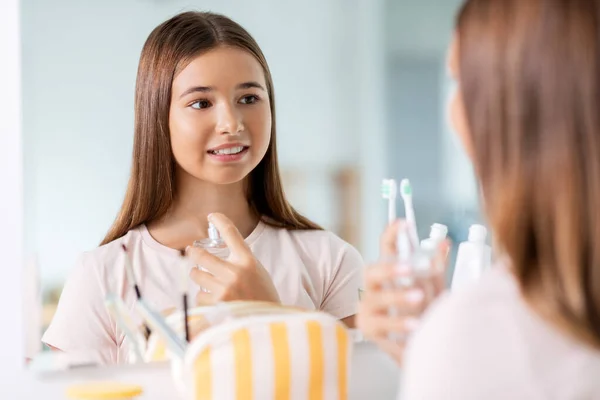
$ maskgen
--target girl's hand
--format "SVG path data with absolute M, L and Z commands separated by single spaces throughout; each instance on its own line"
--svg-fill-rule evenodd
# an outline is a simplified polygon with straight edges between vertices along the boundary
M 278 294 L 269 274 L 252 253 L 234 224 L 222 214 L 215 213 L 208 216 L 209 221 L 215 225 L 230 250 L 230 254 L 227 259 L 223 260 L 203 249 L 197 248 L 188 248 L 187 255 L 197 264 L 208 271 L 204 271 L 198 268 L 191 268 L 190 277 L 195 283 L 209 291 L 207 292 L 200 291 L 196 297 L 196 305 L 211 305 L 221 301 L 244 300 L 266 301 L 280 303 Z
M 413 276 L 412 267 L 400 267 L 395 261 L 387 261 L 397 259 L 396 239 L 399 229 L 404 229 L 404 221 L 397 221 L 386 229 L 381 239 L 381 262 L 368 267 L 365 272 L 365 288 L 361 301 L 357 318 L 357 325 L 367 339 L 376 343 L 380 348 L 391 356 L 400 364 L 402 360 L 405 344 L 405 338 L 417 327 L 420 317 L 429 305 L 445 288 L 445 271 L 447 263 L 447 256 L 450 246 L 448 241 L 443 241 L 431 263 L 430 273 L 425 276 Z M 393 284 L 401 277 L 412 278 L 416 284 L 409 287 L 403 287 Z

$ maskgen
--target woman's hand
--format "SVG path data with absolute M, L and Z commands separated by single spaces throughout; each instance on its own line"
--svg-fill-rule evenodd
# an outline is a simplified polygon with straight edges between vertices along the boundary
M 223 260 L 203 249 L 197 248 L 188 248 L 187 255 L 199 266 L 208 271 L 204 271 L 198 268 L 191 268 L 190 277 L 195 283 L 209 291 L 207 292 L 201 291 L 197 294 L 196 301 L 197 305 L 210 305 L 221 301 L 244 300 L 250 300 L 276 302 L 280 302 L 278 294 L 269 274 L 254 256 L 234 224 L 222 214 L 216 213 L 209 215 L 209 221 L 215 225 L 231 252 L 227 259 Z
M 381 239 L 381 262 L 368 267 L 365 272 L 365 286 L 357 317 L 357 325 L 367 339 L 373 341 L 384 351 L 390 355 L 400 364 L 402 361 L 405 344 L 405 338 L 417 327 L 420 316 L 428 306 L 445 288 L 445 278 L 446 260 L 450 245 L 447 240 L 442 243 L 433 259 L 429 274 L 416 276 L 411 272 L 411 268 L 398 266 L 396 262 L 389 261 L 397 258 L 396 240 L 399 229 L 405 229 L 404 221 L 397 221 L 386 229 Z M 401 287 L 393 283 L 402 277 L 413 279 L 415 284 L 408 287 Z

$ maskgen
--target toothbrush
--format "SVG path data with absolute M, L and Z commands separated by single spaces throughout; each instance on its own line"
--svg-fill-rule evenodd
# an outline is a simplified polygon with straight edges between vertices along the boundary
M 188 303 L 187 301 L 188 295 L 187 291 L 188 287 L 188 272 L 189 270 L 188 265 L 188 261 L 185 255 L 185 250 L 180 251 L 181 259 L 181 267 L 180 290 L 182 294 L 182 308 L 184 321 L 184 325 L 185 341 L 189 343 L 190 339 L 190 331 L 188 317 Z
M 183 359 L 186 348 L 186 344 L 177 334 L 173 329 L 168 326 L 163 317 L 148 305 L 144 299 L 139 299 L 136 304 L 138 310 L 148 325 L 150 325 L 154 331 L 162 337 L 170 351 L 178 358 Z
M 106 297 L 105 304 L 109 312 L 115 319 L 118 326 L 122 329 L 126 336 L 130 338 L 136 358 L 136 362 L 143 362 L 143 355 L 138 337 L 135 333 L 137 330 L 131 319 L 131 317 L 122 300 L 113 293 L 109 293 Z
M 410 239 L 414 250 L 419 247 L 419 240 L 416 227 L 416 220 L 413 205 L 412 192 L 412 188 L 408 179 L 402 179 L 400 186 L 400 190 L 401 196 L 403 200 L 405 209 L 405 215 L 408 227 Z
M 127 247 L 123 243 L 121 246 L 125 253 L 125 264 L 127 277 L 129 284 L 133 286 L 136 296 L 137 300 L 139 301 L 142 299 L 141 292 L 137 283 L 134 272 L 132 264 Z M 150 338 L 151 332 L 150 328 L 146 324 L 145 328 L 146 334 L 146 339 Z
M 391 224 L 396 220 L 396 201 L 398 190 L 398 186 L 396 180 L 392 179 L 383 179 L 381 188 L 382 198 L 388 200 L 388 223 Z
M 412 245 L 410 235 L 406 225 L 399 225 L 397 235 L 396 244 L 398 255 L 398 261 L 400 266 L 404 268 L 410 263 L 414 248 Z M 403 273 L 403 275 L 397 276 L 392 282 L 387 284 L 388 288 L 400 287 L 401 288 L 410 288 L 414 283 L 412 275 Z M 387 338 L 394 342 L 399 342 L 406 339 L 406 335 L 398 333 L 390 333 Z M 388 310 L 388 315 L 391 317 L 397 317 L 400 315 L 400 311 L 396 306 L 391 306 Z
M 382 181 L 381 190 L 382 198 L 388 200 L 388 224 L 392 225 L 391 224 L 395 222 L 397 214 L 396 213 L 396 202 L 398 191 L 398 185 L 396 179 L 383 179 Z M 399 312 L 396 307 L 392 307 L 388 310 L 389 316 L 397 316 Z M 390 340 L 397 340 L 396 335 L 394 334 L 390 334 Z M 385 286 L 391 289 L 394 285 L 390 283 Z M 399 256 L 402 257 L 402 251 L 400 251 Z M 398 248 L 400 250 L 402 249 L 399 246 Z M 398 233 L 401 235 L 402 231 Z

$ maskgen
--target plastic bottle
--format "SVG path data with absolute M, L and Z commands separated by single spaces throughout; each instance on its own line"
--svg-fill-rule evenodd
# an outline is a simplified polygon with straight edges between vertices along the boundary
M 488 269 L 491 264 L 491 247 L 486 244 L 487 230 L 483 225 L 473 224 L 469 230 L 468 240 L 460 244 L 458 250 L 451 286 L 452 290 L 458 290 L 478 280 L 484 270 Z
M 430 233 L 429 237 L 421 241 L 421 249 L 428 251 L 435 251 L 441 242 L 446 239 L 448 231 L 448 227 L 442 224 L 434 223 L 431 227 Z

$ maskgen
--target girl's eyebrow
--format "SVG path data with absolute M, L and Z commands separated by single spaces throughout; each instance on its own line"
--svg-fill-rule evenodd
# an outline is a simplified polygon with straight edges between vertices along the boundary
M 187 95 L 197 92 L 206 93 L 214 90 L 216 88 L 209 86 L 195 86 L 190 88 L 189 88 L 183 92 L 180 96 L 182 98 Z M 256 88 L 261 90 L 266 92 L 266 90 L 262 85 L 257 82 L 253 81 L 249 81 L 247 82 L 241 83 L 236 86 L 236 89 L 241 89 Z

